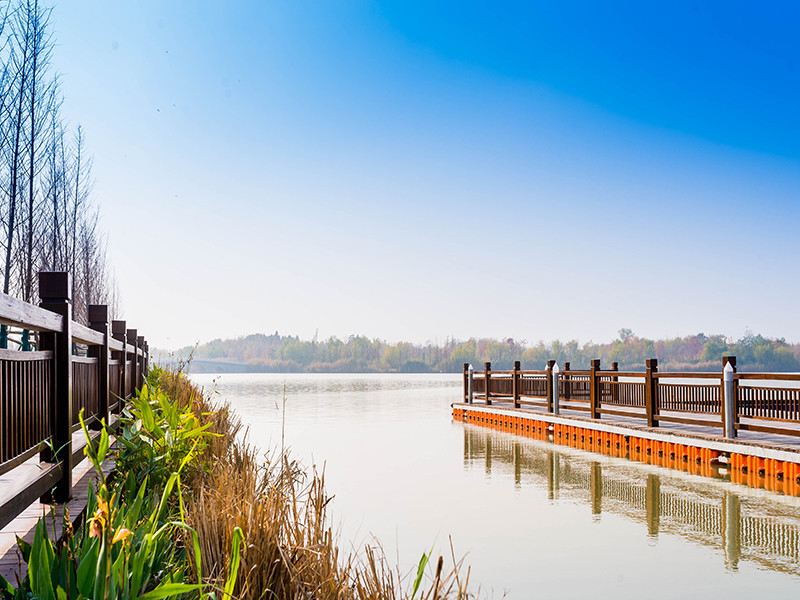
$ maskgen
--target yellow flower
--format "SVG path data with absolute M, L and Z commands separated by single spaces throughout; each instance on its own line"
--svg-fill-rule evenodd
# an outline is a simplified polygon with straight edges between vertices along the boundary
M 112 541 L 112 545 L 117 543 L 119 541 L 123 542 L 133 535 L 132 531 L 126 528 L 122 527 L 122 528 L 118 529 L 114 535 Z
M 89 521 L 89 533 L 90 537 L 100 537 L 103 529 L 108 521 L 108 504 L 106 500 L 98 496 L 97 501 L 98 506 L 94 515 Z
M 98 504 L 97 512 L 103 514 L 104 516 L 108 514 L 108 505 L 107 501 L 103 498 L 98 496 L 97 499 L 97 506 Z
M 101 536 L 102 532 L 103 525 L 103 521 L 102 517 L 95 516 L 90 519 L 89 524 L 89 535 L 93 538 Z

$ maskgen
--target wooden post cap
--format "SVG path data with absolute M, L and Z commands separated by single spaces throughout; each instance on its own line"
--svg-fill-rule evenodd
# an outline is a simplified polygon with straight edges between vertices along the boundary
M 39 272 L 39 297 L 42 302 L 55 301 L 71 300 L 72 294 L 72 279 L 70 273 L 59 271 L 51 272 Z
M 126 321 L 122 320 L 112 320 L 112 334 L 115 339 L 121 340 L 125 339 L 126 331 Z
M 90 304 L 88 307 L 88 319 L 90 323 L 108 323 L 109 310 L 107 305 L 103 304 Z

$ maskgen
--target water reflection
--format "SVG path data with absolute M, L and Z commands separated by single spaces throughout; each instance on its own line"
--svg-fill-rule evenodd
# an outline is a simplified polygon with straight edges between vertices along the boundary
M 800 575 L 800 504 L 796 498 L 762 498 L 759 493 L 733 487 L 727 483 L 693 477 L 644 465 L 551 445 L 473 426 L 465 425 L 463 436 L 463 456 L 466 469 L 482 468 L 488 476 L 511 474 L 516 486 L 534 485 L 546 488 L 550 500 L 557 502 L 563 499 L 587 504 L 594 518 L 600 520 L 604 512 L 618 514 L 644 525 L 648 534 L 655 542 L 661 534 L 676 535 L 722 551 L 727 569 L 736 570 L 742 560 L 752 561 L 770 570 Z

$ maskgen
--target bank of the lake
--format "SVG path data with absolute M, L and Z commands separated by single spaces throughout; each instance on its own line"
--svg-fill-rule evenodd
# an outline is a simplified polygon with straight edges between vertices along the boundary
M 63 534 L 52 534 L 52 517 L 39 518 L 32 541 L 18 540 L 20 567 L 12 580 L 0 576 L 0 599 L 36 598 L 41 600 L 202 598 L 230 600 L 314 598 L 321 600 L 380 600 L 384 599 L 457 600 L 475 597 L 468 592 L 468 575 L 460 572 L 460 563 L 447 566 L 443 558 L 423 553 L 417 568 L 404 576 L 376 542 L 359 548 L 340 547 L 340 537 L 328 516 L 329 496 L 322 474 L 304 469 L 286 451 L 264 456 L 241 435 L 240 421 L 224 402 L 214 402 L 183 374 L 154 368 L 107 429 L 104 418 L 94 436 L 80 413 L 81 431 L 87 441 L 84 451 L 96 477 L 81 515 L 70 515 L 65 509 Z
M 460 397 L 460 375 L 354 375 L 228 374 L 219 376 L 195 375 L 191 378 L 226 399 L 250 428 L 250 439 L 268 450 L 283 437 L 294 455 L 308 464 L 325 465 L 328 488 L 336 495 L 331 507 L 334 519 L 341 522 L 345 544 L 364 542 L 374 534 L 392 555 L 396 551 L 407 570 L 421 547 L 446 548 L 451 534 L 457 553 L 466 553 L 475 583 L 499 596 L 508 591 L 511 597 L 601 597 L 638 598 L 644 593 L 651 598 L 724 596 L 734 598 L 787 596 L 800 588 L 800 500 L 623 460 L 605 457 L 452 422 L 448 405 Z M 739 536 L 733 541 L 723 519 L 737 519 Z M 647 498 L 656 488 L 659 503 L 656 511 Z

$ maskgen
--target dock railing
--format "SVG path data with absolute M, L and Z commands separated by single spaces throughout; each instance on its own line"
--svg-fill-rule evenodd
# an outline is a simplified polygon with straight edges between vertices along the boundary
M 591 360 L 589 369 L 572 369 L 568 361 L 560 369 L 552 359 L 540 370 L 523 370 L 518 360 L 511 370 L 492 370 L 490 362 L 484 363 L 484 371 L 473 371 L 469 364 L 464 364 L 464 402 L 509 403 L 515 408 L 529 406 L 555 414 L 572 411 L 596 420 L 609 416 L 637 420 L 650 427 L 672 424 L 709 427 L 730 438 L 737 437 L 739 430 L 781 435 L 800 436 L 800 373 L 738 373 L 735 356 L 724 356 L 719 372 L 659 371 L 657 358 L 646 359 L 644 371 L 620 371 L 616 362 L 607 369 L 602 369 L 600 359 Z
M 73 449 L 73 434 L 80 428 L 79 415 L 82 409 L 85 421 L 91 429 L 100 430 L 102 421 L 110 426 L 121 411 L 124 403 L 142 384 L 149 367 L 148 343 L 136 330 L 127 328 L 125 321 L 110 321 L 107 305 L 88 305 L 87 326 L 72 319 L 71 276 L 65 272 L 40 272 L 39 277 L 40 306 L 36 306 L 0 293 L 0 324 L 22 331 L 28 351 L 0 348 L 0 507 L 0 527 L 4 527 L 37 498 L 62 503 L 71 499 L 73 467 L 83 458 L 83 446 Z

